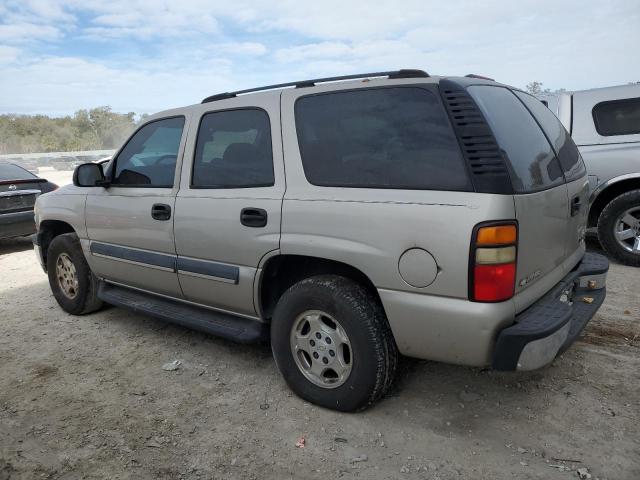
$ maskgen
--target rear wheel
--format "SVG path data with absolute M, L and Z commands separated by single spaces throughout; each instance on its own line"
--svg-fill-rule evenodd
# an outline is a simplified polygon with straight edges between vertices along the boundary
M 342 411 L 353 411 L 362 409 L 373 403 L 383 395 L 393 381 L 398 355 L 396 346 L 380 302 L 366 288 L 346 278 L 335 275 L 321 275 L 308 278 L 297 283 L 284 293 L 276 306 L 271 327 L 272 350 L 278 367 L 291 389 L 302 398 L 318 405 Z
M 640 266 L 640 190 L 632 190 L 616 197 L 606 206 L 599 217 L 597 229 L 600 242 L 607 253 L 622 263 L 633 266 Z
M 97 296 L 97 280 L 91 271 L 86 261 L 78 238 L 75 233 L 68 233 L 57 236 L 51 241 L 47 253 L 47 271 L 51 290 L 57 302 L 66 312 L 76 315 L 89 313 L 100 308 L 102 303 Z

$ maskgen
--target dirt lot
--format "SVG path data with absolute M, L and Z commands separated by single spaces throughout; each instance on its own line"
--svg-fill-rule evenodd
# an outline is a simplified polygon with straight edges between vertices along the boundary
M 81 318 L 65 315 L 57 306 L 27 240 L 0 241 L 0 479 L 69 479 L 92 478 L 131 479 L 287 479 L 368 478 L 435 479 L 578 479 L 578 469 L 586 468 L 593 479 L 640 479 L 640 271 L 612 264 L 607 302 L 585 332 L 587 336 L 547 369 L 538 372 L 509 374 L 407 359 L 402 362 L 398 383 L 390 395 L 373 408 L 359 414 L 340 414 L 307 404 L 291 394 L 279 376 L 267 345 L 243 346 L 112 308 Z M 183 364 L 176 372 L 163 371 L 162 365 L 178 358 Z M 295 448 L 298 437 L 306 437 L 306 448 Z

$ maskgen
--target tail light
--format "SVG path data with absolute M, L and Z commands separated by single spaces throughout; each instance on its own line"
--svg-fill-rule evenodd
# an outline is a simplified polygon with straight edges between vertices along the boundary
M 59 187 L 55 184 L 51 182 L 47 181 L 46 183 L 41 183 L 40 188 L 42 193 L 48 193 L 52 191 L 57 190 Z
M 469 296 L 472 301 L 483 302 L 499 302 L 512 298 L 514 293 L 516 269 L 518 230 L 516 222 L 498 222 L 494 223 L 484 223 L 475 227 L 472 238 L 469 272 Z

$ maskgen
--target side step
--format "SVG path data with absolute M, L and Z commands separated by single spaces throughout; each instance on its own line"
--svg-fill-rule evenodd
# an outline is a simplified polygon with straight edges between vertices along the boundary
M 269 330 L 268 324 L 255 320 L 215 311 L 135 290 L 106 283 L 101 281 L 98 290 L 98 297 L 105 302 L 120 307 L 132 310 L 137 313 L 145 314 L 159 319 L 242 343 L 250 343 L 268 339 Z

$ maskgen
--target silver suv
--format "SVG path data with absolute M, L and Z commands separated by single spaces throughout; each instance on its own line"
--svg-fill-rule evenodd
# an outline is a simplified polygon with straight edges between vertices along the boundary
M 344 411 L 360 410 L 380 398 L 393 381 L 398 354 L 472 366 L 489 366 L 501 370 L 532 370 L 546 365 L 573 342 L 604 300 L 607 258 L 584 251 L 588 187 L 584 164 L 573 141 L 557 118 L 535 98 L 517 89 L 479 78 L 432 77 L 417 69 L 303 81 L 211 96 L 199 104 L 153 115 L 132 135 L 105 169 L 96 163 L 82 165 L 74 172 L 74 184 L 38 198 L 36 209 L 38 231 L 33 240 L 57 302 L 70 314 L 90 313 L 106 302 L 242 342 L 270 339 L 276 363 L 287 383 L 299 396 L 317 404 Z

